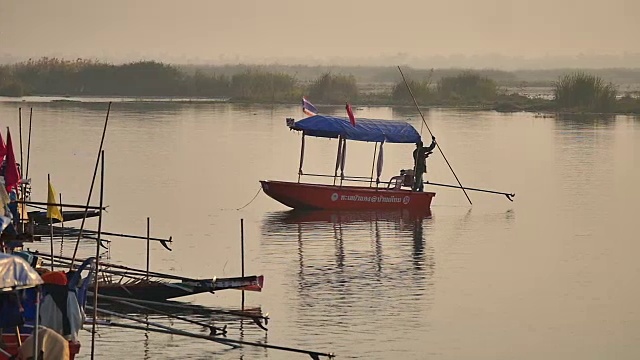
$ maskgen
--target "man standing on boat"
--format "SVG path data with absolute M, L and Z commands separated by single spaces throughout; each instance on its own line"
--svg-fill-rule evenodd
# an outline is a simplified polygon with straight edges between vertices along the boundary
M 418 191 L 422 192 L 424 189 L 423 178 L 423 174 L 426 173 L 426 159 L 432 152 L 436 145 L 435 136 L 432 136 L 432 143 L 427 147 L 423 147 L 423 141 L 416 142 L 416 148 L 413 152 L 414 163 L 415 167 L 415 180 L 413 186 L 413 191 Z

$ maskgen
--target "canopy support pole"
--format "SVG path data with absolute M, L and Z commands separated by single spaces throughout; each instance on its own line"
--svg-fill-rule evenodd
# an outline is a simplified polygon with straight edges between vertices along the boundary
M 377 171 L 376 186 L 377 188 L 380 182 L 380 177 L 382 174 L 383 167 L 384 155 L 383 149 L 384 141 L 380 143 L 380 146 L 378 154 L 377 165 Z
M 343 142 L 342 150 L 340 167 L 341 169 L 341 178 L 340 185 L 341 187 L 344 179 L 344 171 L 346 155 L 346 137 L 345 139 L 344 137 Z
M 370 183 L 370 188 L 372 185 L 373 181 L 374 169 L 376 161 L 377 145 L 378 144 L 376 141 L 374 148 L 374 152 L 373 156 L 371 172 Z
M 302 136 L 301 145 L 300 158 L 298 176 L 298 183 L 300 183 L 301 176 L 303 173 L 302 169 L 303 165 L 304 158 L 305 142 L 305 135 L 303 132 Z
M 341 156 L 342 150 L 342 137 L 340 136 L 338 136 L 338 147 L 337 152 L 336 163 L 334 173 L 333 185 L 337 184 L 336 183 L 337 173 L 340 163 Z

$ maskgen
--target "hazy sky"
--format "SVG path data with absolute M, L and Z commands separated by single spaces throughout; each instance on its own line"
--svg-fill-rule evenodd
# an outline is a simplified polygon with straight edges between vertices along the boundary
M 182 1 L 112 0 L 95 1 L 89 0 L 0 0 L 0 56 L 37 57 L 47 55 L 127 60 L 145 58 L 218 62 L 229 61 L 252 62 L 267 59 L 307 58 L 320 59 L 340 57 L 347 59 L 374 59 L 382 56 L 413 57 L 498 54 L 515 57 L 574 56 L 582 53 L 620 55 L 640 52 L 640 0 L 437 0 L 393 0 L 389 1 L 359 0 L 288 1 L 282 0 L 186 0 Z

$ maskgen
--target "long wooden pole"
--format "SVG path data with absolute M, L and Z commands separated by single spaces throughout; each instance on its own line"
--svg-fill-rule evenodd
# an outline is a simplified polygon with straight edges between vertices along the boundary
M 93 189 L 102 151 L 108 123 L 110 110 L 111 106 L 111 102 L 109 102 L 103 130 L 98 153 L 98 156 L 95 163 L 94 171 L 89 192 L 87 199 L 86 205 L 88 209 Z M 75 260 L 79 243 L 82 237 L 82 234 L 86 220 L 87 215 L 87 211 L 85 210 L 77 240 L 74 249 L 72 259 L 70 266 L 70 270 L 72 271 Z M 102 209 L 102 202 L 100 207 Z
M 20 174 L 22 177 L 23 164 L 24 166 L 23 159 L 23 154 L 22 135 L 22 115 L 21 108 L 19 108 L 19 134 L 20 154 L 20 160 L 21 174 Z
M 55 202 L 51 203 L 47 202 L 23 201 L 19 200 L 17 203 L 27 205 L 32 205 L 53 206 L 64 206 L 70 208 L 76 208 L 90 210 L 99 210 L 101 209 L 105 211 L 106 207 L 102 207 L 102 208 L 95 206 L 84 205 L 70 204 L 56 204 Z
M 147 238 L 146 236 L 132 235 L 119 233 L 115 233 L 103 231 L 102 232 L 103 235 L 113 236 L 125 238 L 139 239 L 146 240 Z M 172 236 L 167 239 L 157 238 L 153 237 L 149 237 L 149 241 L 156 241 L 172 243 Z M 74 233 L 75 236 L 79 230 L 79 229 L 68 227 L 67 229 L 68 233 Z M 84 233 L 91 235 L 97 234 L 97 231 L 84 230 Z M 63 229 L 58 227 L 54 227 L 54 229 Z
M 62 232 L 61 237 L 61 241 L 60 254 L 62 255 L 64 243 L 64 213 L 63 208 L 61 204 L 60 206 L 60 211 L 62 215 L 61 226 Z M 59 196 L 59 202 L 62 204 L 62 193 L 60 193 Z
M 143 310 L 151 311 L 161 315 L 168 316 L 168 317 L 198 325 L 209 329 L 211 334 L 212 335 L 216 335 L 219 333 L 223 335 L 227 333 L 226 325 L 223 327 L 217 327 L 213 325 L 194 320 L 184 317 L 180 316 L 164 311 L 133 303 L 128 301 L 122 300 L 112 300 L 117 303 Z
M 151 218 L 147 217 L 147 229 L 146 250 L 146 281 L 149 282 L 150 259 L 150 219 Z
M 434 136 L 425 119 L 423 114 L 409 85 L 399 65 L 398 69 L 408 90 L 419 113 L 422 119 L 422 121 L 432 137 Z M 452 167 L 443 152 L 441 148 L 439 143 L 435 143 L 437 147 L 453 174 L 464 193 L 466 197 L 470 204 L 473 204 L 469 197 L 457 176 L 452 168 Z
M 465 191 L 466 190 L 489 193 L 493 194 L 504 195 L 506 196 L 508 200 L 513 201 L 512 197 L 515 197 L 515 193 L 509 193 L 490 190 L 475 188 L 468 187 L 464 187 Z M 446 187 L 453 188 L 460 188 L 459 186 L 437 183 L 426 181 L 425 184 L 429 184 L 429 185 Z
M 325 353 L 275 345 L 223 338 L 193 333 L 173 328 L 160 324 L 141 320 L 131 316 L 103 309 L 98 309 L 99 312 L 121 318 L 144 324 L 155 326 L 157 328 L 149 328 L 148 330 L 154 332 L 177 335 L 207 340 L 231 346 L 243 345 L 260 347 L 268 349 L 273 349 L 299 353 L 305 354 L 310 356 L 314 359 L 319 359 L 320 355 L 330 358 L 336 357 L 334 353 Z M 139 326 L 127 324 L 123 324 L 110 322 L 106 322 L 105 325 L 110 326 L 128 328 L 132 329 L 147 330 L 146 328 Z M 93 322 L 95 323 L 96 319 L 94 318 Z
M 98 285 L 99 265 L 100 263 L 99 259 L 100 251 L 101 231 L 102 221 L 102 210 L 99 211 L 98 228 L 98 239 L 96 242 L 95 267 L 94 280 L 93 295 L 93 317 L 94 321 L 92 325 L 91 352 L 91 359 L 94 360 L 95 350 L 95 325 L 97 317 L 98 301 Z M 100 195 L 100 207 L 102 207 L 104 194 L 104 149 L 101 152 L 101 172 Z
M 242 219 L 240 220 L 241 240 L 241 276 L 244 277 L 245 275 L 245 267 L 244 246 L 244 220 Z M 242 310 L 244 310 L 245 302 L 245 290 L 242 290 L 242 300 L 241 302 Z
M 193 282 L 197 282 L 210 279 L 202 279 L 183 277 L 175 275 L 149 271 L 150 276 L 158 277 L 173 280 L 188 281 Z M 146 272 L 142 269 L 138 269 L 116 264 L 103 262 L 102 265 L 106 268 L 111 268 L 124 270 L 130 272 L 135 272 L 131 275 L 135 275 L 144 276 Z M 62 263 L 68 263 L 72 258 L 62 256 L 58 256 L 55 262 Z M 109 273 L 114 272 L 110 270 L 103 269 L 103 273 Z M 45 256 L 49 254 L 41 253 Z M 103 231 L 100 235 L 104 235 Z
M 32 116 L 33 110 L 34 109 L 30 108 L 29 125 L 28 135 L 27 150 L 27 158 L 24 178 L 27 179 L 29 178 L 29 173 L 30 153 L 31 138 L 32 126 Z

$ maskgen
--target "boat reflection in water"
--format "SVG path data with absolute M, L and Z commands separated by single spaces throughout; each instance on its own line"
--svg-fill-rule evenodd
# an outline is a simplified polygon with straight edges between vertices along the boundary
M 425 219 L 427 222 L 426 227 L 430 226 L 432 217 L 431 209 L 422 211 L 397 210 L 387 211 L 333 211 L 321 210 L 274 212 L 267 216 L 267 236 L 275 234 L 286 235 L 295 234 L 298 241 L 309 239 L 324 240 L 328 238 L 326 230 L 331 230 L 331 237 L 336 243 L 336 265 L 340 267 L 344 266 L 345 247 L 344 240 L 352 235 L 358 238 L 357 243 L 362 245 L 362 236 L 369 237 L 370 242 L 373 242 L 377 267 L 381 270 L 383 261 L 382 250 L 382 240 L 387 237 L 390 242 L 389 247 L 394 247 L 393 241 L 399 246 L 411 243 L 412 247 L 411 256 L 411 262 L 417 271 L 425 262 L 424 246 L 425 242 L 424 233 Z
M 351 332 L 361 331 L 368 334 L 364 342 L 371 342 L 371 349 L 376 348 L 375 341 L 389 341 L 381 335 L 374 334 L 376 328 L 384 327 L 388 330 L 379 334 L 397 334 L 397 346 L 417 340 L 412 332 L 426 326 L 421 319 L 432 302 L 433 290 L 431 283 L 435 267 L 433 249 L 428 242 L 428 234 L 434 220 L 430 211 L 412 212 L 407 210 L 379 211 L 293 211 L 267 213 L 263 221 L 261 250 L 265 274 L 284 265 L 293 270 L 283 274 L 283 285 L 286 293 L 282 295 L 285 305 L 305 314 L 305 321 L 315 321 L 327 326 L 323 331 L 334 333 L 342 330 L 331 327 L 327 319 L 327 313 L 332 322 L 338 321 Z

